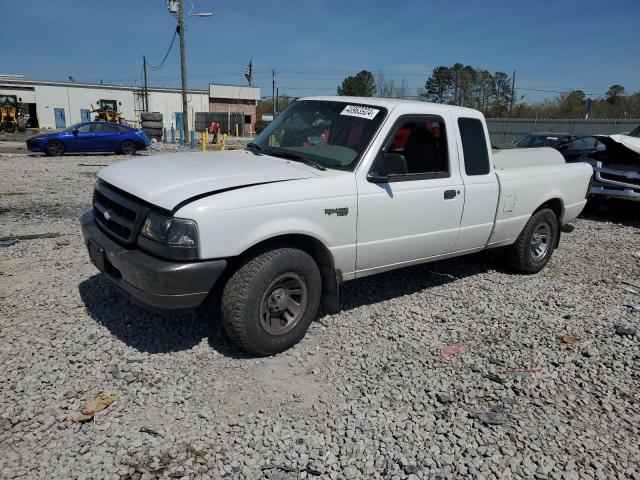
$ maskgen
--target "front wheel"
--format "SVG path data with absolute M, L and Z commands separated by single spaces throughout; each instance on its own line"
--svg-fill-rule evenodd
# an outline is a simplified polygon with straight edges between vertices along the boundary
M 536 273 L 543 269 L 550 259 L 555 248 L 559 232 L 559 228 L 558 221 L 553 211 L 549 209 L 543 209 L 533 214 L 523 229 L 516 242 L 508 248 L 507 256 L 507 260 L 511 267 L 520 272 L 525 273 Z
M 45 148 L 45 154 L 48 156 L 59 156 L 63 155 L 65 151 L 65 147 L 63 143 L 57 140 L 53 140 L 48 143 Z
M 249 353 L 259 355 L 271 355 L 290 348 L 302 339 L 314 318 L 320 302 L 321 290 L 321 279 L 319 270 L 313 258 L 305 252 L 297 249 L 284 247 L 260 253 L 252 258 L 235 271 L 225 286 L 222 296 L 222 323 L 229 337 L 243 350 Z
M 136 152 L 137 148 L 134 142 L 130 141 L 124 141 L 121 145 L 120 149 L 120 153 L 124 155 L 134 155 Z

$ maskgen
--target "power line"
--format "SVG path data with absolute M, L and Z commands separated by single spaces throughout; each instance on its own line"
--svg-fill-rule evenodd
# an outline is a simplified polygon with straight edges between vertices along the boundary
M 171 51 L 175 41 L 175 39 L 177 35 L 178 29 L 176 28 L 168 49 L 164 57 L 158 66 L 156 66 L 150 65 L 150 66 L 153 71 L 157 71 L 162 68 L 168 56 Z

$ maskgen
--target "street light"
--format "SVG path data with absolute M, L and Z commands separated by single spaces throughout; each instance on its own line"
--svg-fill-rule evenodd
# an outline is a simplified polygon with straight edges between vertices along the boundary
M 177 0 L 178 26 L 178 30 L 180 38 L 181 75 L 181 85 L 183 109 L 183 122 L 184 138 L 186 142 L 189 136 L 188 121 L 187 81 L 186 66 L 186 58 L 184 26 L 185 18 L 189 18 L 193 16 L 204 17 L 208 17 L 213 16 L 211 12 L 192 13 L 193 9 L 193 3 L 191 3 L 191 9 L 185 17 L 183 10 L 183 0 Z M 176 4 L 172 1 L 168 5 L 171 13 L 175 13 L 175 9 L 171 6 Z

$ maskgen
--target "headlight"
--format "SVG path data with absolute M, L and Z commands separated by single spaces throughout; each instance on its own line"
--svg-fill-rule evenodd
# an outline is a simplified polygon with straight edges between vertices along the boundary
M 163 243 L 167 243 L 168 233 L 172 220 L 172 218 L 156 212 L 151 212 L 147 216 L 143 225 L 141 233 L 148 238 Z
M 197 258 L 198 236 L 197 225 L 193 220 L 177 218 L 158 212 L 152 211 L 147 216 L 143 224 L 139 241 L 140 246 L 152 252 L 164 257 L 181 260 Z M 147 239 L 154 241 L 150 243 Z

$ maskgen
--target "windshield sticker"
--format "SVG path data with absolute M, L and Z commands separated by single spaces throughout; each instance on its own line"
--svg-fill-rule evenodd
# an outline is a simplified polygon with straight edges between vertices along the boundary
M 340 114 L 343 115 L 356 117 L 363 118 L 370 120 L 374 119 L 380 110 L 374 108 L 361 106 L 351 105 L 347 105 Z

